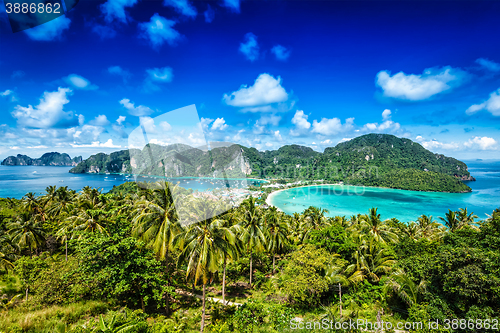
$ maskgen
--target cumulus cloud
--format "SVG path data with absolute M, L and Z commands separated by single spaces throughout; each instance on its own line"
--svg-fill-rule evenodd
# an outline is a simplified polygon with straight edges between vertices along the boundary
M 153 110 L 146 106 L 140 105 L 136 107 L 135 104 L 128 99 L 124 99 L 120 100 L 119 104 L 122 104 L 130 115 L 137 116 L 141 117 L 146 116 L 154 112 Z
M 391 73 L 387 71 L 381 71 L 377 74 L 376 85 L 380 87 L 383 91 L 384 96 L 399 99 L 413 101 L 418 101 L 427 99 L 433 96 L 446 91 L 463 83 L 467 76 L 467 73 L 459 69 L 447 66 L 442 68 L 433 68 L 425 69 L 423 73 L 418 75 L 412 74 L 407 74 L 400 72 L 391 76 Z
M 477 136 L 473 138 L 464 143 L 465 146 L 469 148 L 473 148 L 483 150 L 493 150 L 497 148 L 497 142 L 495 139 L 488 137 L 479 137 Z
M 171 130 L 172 128 L 172 127 L 167 121 L 164 121 L 160 122 L 159 126 L 160 126 L 162 130 L 166 132 Z
M 211 129 L 214 130 L 219 130 L 221 131 L 227 128 L 228 126 L 223 118 L 217 118 L 213 123 Z
M 312 132 L 322 135 L 328 136 L 332 136 L 352 130 L 354 126 L 354 118 L 347 118 L 344 124 L 342 124 L 340 118 L 332 118 L 330 119 L 326 118 L 322 118 L 321 121 L 314 120 L 312 124 Z
M 244 107 L 249 108 L 243 111 L 258 112 L 272 111 L 272 108 L 268 106 L 269 104 L 284 102 L 288 100 L 288 94 L 285 89 L 281 85 L 281 79 L 279 76 L 277 79 L 267 73 L 263 73 L 258 76 L 253 86 L 242 85 L 239 90 L 235 91 L 230 94 L 224 94 L 223 101 L 228 105 L 239 107 Z M 251 109 L 251 107 L 267 106 L 269 108 Z
M 89 124 L 99 126 L 106 126 L 110 124 L 109 120 L 107 119 L 106 115 L 98 115 L 95 119 L 90 121 Z
M 269 124 L 274 126 L 278 126 L 281 119 L 281 116 L 278 116 L 274 114 L 267 116 L 263 116 L 259 119 L 259 123 L 262 125 L 267 125 Z
M 156 126 L 153 118 L 146 116 L 142 117 L 140 117 L 140 124 L 147 133 L 155 133 L 156 131 Z
M 108 73 L 112 75 L 121 76 L 125 84 L 127 81 L 131 76 L 132 75 L 128 70 L 124 69 L 119 66 L 112 66 L 108 67 Z
M 12 114 L 13 117 L 17 119 L 19 125 L 24 127 L 41 128 L 60 127 L 67 126 L 76 122 L 77 121 L 74 117 L 73 112 L 62 110 L 65 104 L 69 103 L 68 96 L 72 95 L 72 90 L 68 88 L 63 88 L 59 87 L 57 91 L 51 92 L 44 92 L 39 104 L 34 107 L 30 105 L 27 108 L 20 105 L 16 106 Z
M 305 133 L 311 127 L 311 123 L 307 120 L 309 116 L 304 114 L 304 111 L 300 110 L 297 110 L 291 122 L 295 125 L 295 128 L 290 130 L 290 135 L 295 136 L 300 136 L 300 135 Z
M 223 6 L 236 13 L 239 13 L 240 11 L 240 0 L 223 0 Z
M 63 78 L 63 81 L 70 86 L 75 89 L 86 90 L 95 90 L 99 87 L 95 85 L 90 83 L 90 81 L 79 75 L 75 74 L 71 74 L 68 76 Z
M 281 45 L 275 45 L 271 50 L 271 52 L 275 55 L 276 59 L 281 61 L 285 61 L 290 57 L 291 51 L 285 47 Z
M 133 7 L 139 0 L 109 0 L 99 6 L 104 16 L 105 22 L 110 23 L 116 20 L 123 23 L 127 23 L 129 19 L 128 13 L 125 11 L 125 7 Z
M 146 69 L 146 78 L 144 82 L 144 91 L 149 92 L 157 91 L 161 90 L 157 83 L 167 83 L 173 81 L 173 69 L 169 67 L 164 67 L 161 68 Z
M 484 58 L 480 58 L 476 60 L 476 64 L 477 63 L 485 69 L 486 69 L 493 72 L 500 72 L 500 64 L 490 60 Z
M 117 122 L 120 126 L 126 119 L 126 116 L 119 116 L 117 120 L 116 119 L 116 124 Z
M 487 100 L 480 104 L 476 104 L 469 107 L 466 111 L 466 113 L 470 115 L 475 113 L 481 110 L 485 110 L 491 113 L 492 115 L 496 116 L 500 116 L 500 88 L 496 91 L 492 92 Z
M 245 35 L 244 40 L 242 43 L 240 43 L 239 51 L 244 54 L 246 58 L 252 62 L 258 59 L 259 57 L 259 48 L 257 40 L 257 36 L 250 32 Z
M 169 7 L 173 7 L 177 12 L 183 15 L 194 18 L 197 14 L 197 11 L 195 7 L 190 4 L 188 0 L 164 0 L 164 5 Z
M 175 21 L 167 19 L 155 13 L 151 18 L 149 22 L 140 23 L 138 26 L 140 32 L 139 37 L 147 40 L 154 49 L 158 50 L 162 45 L 166 43 L 174 47 L 181 38 L 181 34 L 172 27 L 177 23 Z
M 423 147 L 429 150 L 435 150 L 439 149 L 450 150 L 454 150 L 459 149 L 460 145 L 457 143 L 452 142 L 450 143 L 445 143 L 438 141 L 434 139 L 429 141 L 422 141 L 422 139 L 419 139 Z
M 215 14 L 214 10 L 212 9 L 210 5 L 207 5 L 207 8 L 205 12 L 204 13 L 205 22 L 207 23 L 211 23 L 214 20 Z
M 389 120 L 391 117 L 391 111 L 389 109 L 385 109 L 382 114 L 383 121 L 384 120 Z
M 52 41 L 61 40 L 63 32 L 68 29 L 69 29 L 71 21 L 70 19 L 63 15 L 55 19 L 37 26 L 23 31 L 31 39 L 37 41 Z

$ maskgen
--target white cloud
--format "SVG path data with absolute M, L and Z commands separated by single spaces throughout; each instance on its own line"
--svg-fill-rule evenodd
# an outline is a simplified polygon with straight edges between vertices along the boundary
M 151 18 L 149 22 L 140 23 L 138 26 L 140 32 L 139 36 L 149 41 L 152 47 L 157 50 L 165 43 L 169 44 L 169 45 L 174 47 L 181 38 L 181 34 L 172 27 L 177 23 L 175 21 L 167 19 L 155 13 Z
M 162 121 L 159 125 L 162 129 L 164 131 L 169 131 L 173 128 L 172 127 L 167 121 Z
M 275 45 L 271 50 L 271 52 L 275 55 L 276 59 L 282 61 L 286 61 L 289 57 L 291 53 L 291 51 L 285 47 L 281 45 Z
M 108 73 L 112 74 L 113 75 L 121 76 L 124 82 L 126 83 L 129 78 L 131 77 L 131 73 L 127 70 L 124 69 L 119 66 L 112 66 L 108 68 Z
M 257 36 L 250 32 L 246 34 L 244 38 L 244 42 L 240 43 L 239 51 L 244 54 L 246 58 L 252 62 L 258 59 L 259 57 L 259 48 L 257 40 Z
M 240 11 L 240 0 L 223 0 L 223 6 L 224 6 L 234 12 L 239 13 Z
M 154 121 L 154 119 L 150 117 L 144 116 L 145 117 L 140 117 L 140 124 L 143 128 L 148 134 L 157 132 L 156 131 L 156 127 Z
M 483 103 L 470 106 L 466 111 L 467 114 L 473 114 L 483 109 L 489 112 L 493 115 L 496 116 L 500 116 L 500 89 L 498 89 L 498 90 L 491 93 L 488 99 L 484 102 Z
M 486 69 L 495 72 L 499 72 L 500 70 L 500 64 L 490 60 L 484 58 L 480 58 L 476 60 L 476 64 L 477 63 Z
M 106 22 L 110 23 L 116 20 L 125 24 L 129 19 L 128 15 L 125 11 L 125 7 L 133 7 L 139 0 L 109 0 L 100 6 L 102 12 L 104 16 Z
M 99 87 L 95 85 L 90 83 L 90 81 L 79 75 L 75 74 L 71 74 L 68 76 L 63 78 L 64 81 L 75 89 L 88 90 L 95 90 Z
M 321 121 L 314 120 L 312 126 L 312 132 L 327 136 L 333 136 L 342 133 L 346 132 L 352 129 L 353 127 L 354 118 L 347 118 L 344 124 L 342 124 L 340 118 L 334 118 L 330 119 L 326 118 L 322 118 Z
M 211 129 L 212 130 L 219 130 L 221 131 L 227 128 L 228 126 L 223 118 L 217 118 L 213 123 Z
M 477 136 L 473 138 L 464 143 L 465 146 L 469 148 L 474 148 L 482 150 L 493 150 L 497 148 L 497 142 L 495 139 L 488 137 L 477 137 Z
M 414 101 L 425 100 L 437 94 L 441 93 L 461 84 L 467 76 L 467 73 L 459 69 L 447 66 L 442 68 L 433 68 L 425 69 L 423 73 L 418 75 L 412 74 L 407 75 L 403 71 L 391 76 L 390 72 L 386 71 L 380 71 L 377 75 L 376 85 L 382 89 L 385 96 L 398 99 Z
M 281 135 L 279 130 L 275 131 L 274 134 L 275 138 L 279 141 L 283 141 L 283 139 Z
M 449 143 L 444 143 L 434 139 L 430 141 L 421 141 L 422 146 L 427 149 L 430 150 L 442 149 L 447 150 L 454 150 L 459 149 L 460 145 L 456 143 L 453 142 Z
M 51 92 L 44 92 L 39 104 L 33 108 L 30 104 L 27 108 L 20 105 L 16 106 L 12 114 L 13 117 L 17 119 L 19 125 L 27 127 L 38 128 L 47 128 L 57 126 L 64 126 L 74 122 L 73 112 L 70 111 L 66 112 L 62 110 L 65 104 L 69 103 L 68 95 L 72 95 L 72 90 L 68 88 L 63 88 L 59 87 L 57 91 Z
M 167 6 L 172 7 L 179 13 L 186 16 L 194 18 L 197 14 L 197 11 L 195 7 L 190 4 L 188 0 L 164 0 L 164 5 Z
M 117 120 L 115 121 L 120 125 L 126 120 L 126 116 L 119 116 Z
M 0 96 L 3 97 L 5 97 L 10 96 L 10 100 L 11 102 L 15 102 L 18 101 L 16 97 L 15 96 L 14 91 L 8 89 L 3 92 L 0 92 Z
M 309 116 L 304 114 L 304 111 L 300 110 L 297 110 L 291 122 L 295 125 L 295 129 L 291 129 L 290 131 L 290 135 L 294 136 L 298 136 L 302 134 L 306 131 L 311 127 L 311 123 L 307 121 L 308 117 Z
M 78 117 L 78 122 L 80 126 L 83 126 L 85 121 L 85 116 L 81 114 L 79 114 Z
M 140 105 L 136 107 L 135 106 L 133 102 L 132 102 L 128 99 L 122 99 L 119 103 L 123 105 L 130 115 L 142 117 L 140 116 L 146 116 L 154 112 L 153 110 L 146 106 Z
M 319 143 L 323 145 L 332 144 L 332 141 L 329 139 L 323 141 L 322 141 Z
M 146 78 L 144 82 L 144 91 L 149 92 L 157 91 L 161 90 L 159 86 L 155 83 L 167 83 L 173 81 L 173 69 L 170 67 L 165 67 L 161 68 L 146 69 L 146 74 L 147 74 Z
M 229 95 L 224 93 L 223 100 L 227 105 L 238 107 L 250 107 L 267 106 L 270 104 L 287 101 L 288 95 L 285 89 L 281 85 L 281 77 L 275 78 L 267 73 L 263 73 L 258 76 L 253 86 L 242 85 L 239 90 L 233 92 Z M 263 109 L 259 109 L 252 112 L 263 111 Z M 272 109 L 267 109 L 264 111 L 272 111 Z
M 90 121 L 89 124 L 99 126 L 106 126 L 110 124 L 109 120 L 107 119 L 106 115 L 98 115 L 95 119 Z
M 214 120 L 215 119 L 207 118 L 202 117 L 200 121 L 201 126 L 202 130 L 206 132 L 208 131 L 208 127 Z
M 63 32 L 69 28 L 71 20 L 65 16 L 60 16 L 60 17 L 32 28 L 23 31 L 30 39 L 38 41 L 50 41 L 61 40 Z
M 389 120 L 391 117 L 391 111 L 389 109 L 385 109 L 382 114 L 383 121 L 384 120 Z
M 89 147 L 94 148 L 102 147 L 103 148 L 122 148 L 120 147 L 122 146 L 113 144 L 113 140 L 112 139 L 108 139 L 106 142 L 102 143 L 98 141 L 95 141 L 90 144 L 70 144 L 72 147 L 77 148 Z

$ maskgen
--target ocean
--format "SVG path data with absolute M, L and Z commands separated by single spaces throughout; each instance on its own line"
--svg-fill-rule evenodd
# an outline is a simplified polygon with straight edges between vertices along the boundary
M 422 192 L 358 186 L 341 186 L 343 185 L 305 187 L 288 189 L 275 194 L 272 198 L 271 203 L 286 213 L 302 212 L 311 205 L 329 210 L 328 216 L 344 216 L 348 217 L 359 213 L 366 214 L 371 207 L 377 207 L 382 219 L 395 218 L 403 222 L 414 221 L 422 214 L 431 215 L 437 220 L 440 216 L 444 217 L 448 209 L 455 210 L 462 208 L 467 208 L 469 212 L 473 212 L 481 219 L 487 218 L 487 214 L 491 214 L 494 209 L 500 207 L 500 161 L 465 161 L 472 176 L 477 180 L 466 182 L 473 190 L 469 193 L 456 193 Z

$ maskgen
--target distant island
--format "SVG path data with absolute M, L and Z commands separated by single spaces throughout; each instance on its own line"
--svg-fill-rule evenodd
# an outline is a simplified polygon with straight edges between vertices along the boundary
M 5 159 L 1 162 L 1 165 L 12 166 L 77 166 L 83 160 L 81 155 L 73 158 L 72 158 L 66 153 L 51 152 L 43 154 L 40 158 L 32 158 L 26 155 L 19 154 L 16 156 L 10 156 Z
M 252 178 L 276 179 L 283 181 L 308 180 L 321 180 L 325 182 L 382 187 L 421 191 L 452 192 L 459 193 L 472 191 L 463 181 L 474 181 L 465 163 L 454 158 L 431 152 L 412 140 L 385 134 L 367 134 L 325 149 L 323 153 L 317 152 L 308 147 L 297 145 L 286 145 L 276 150 L 263 151 L 234 144 L 228 147 L 216 148 L 208 152 L 181 144 L 163 146 L 148 144 L 142 149 L 123 150 L 109 154 L 101 153 L 93 155 L 70 170 L 71 173 L 132 173 L 132 167 L 140 169 L 142 175 L 166 175 L 170 177 L 187 177 L 220 176 L 224 173 L 229 177 L 239 174 Z M 151 161 L 151 156 L 155 156 L 155 160 Z

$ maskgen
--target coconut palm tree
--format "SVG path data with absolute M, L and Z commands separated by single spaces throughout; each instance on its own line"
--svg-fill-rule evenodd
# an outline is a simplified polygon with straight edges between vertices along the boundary
M 418 225 L 420 229 L 421 236 L 424 237 L 431 239 L 436 239 L 441 237 L 443 233 L 443 230 L 442 225 L 434 221 L 432 215 L 426 215 L 422 214 L 417 220 Z
M 244 200 L 241 206 L 241 220 L 240 224 L 241 230 L 240 238 L 244 245 L 245 244 L 250 257 L 250 273 L 249 278 L 250 288 L 252 285 L 252 259 L 252 255 L 255 250 L 257 252 L 265 250 L 266 239 L 264 233 L 264 227 L 262 221 L 260 209 L 256 207 L 256 199 L 252 197 L 248 199 Z
M 457 213 L 457 217 L 460 221 L 461 227 L 470 226 L 468 227 L 478 228 L 475 224 L 474 220 L 478 218 L 479 217 L 472 212 L 468 212 L 467 208 L 460 208 L 458 212 Z
M 445 224 L 451 232 L 453 232 L 461 228 L 462 226 L 461 222 L 458 218 L 455 212 L 449 209 L 449 211 L 445 214 L 445 218 L 441 217 L 439 217 Z
M 367 238 L 360 235 L 354 239 L 358 241 L 358 247 L 352 255 L 356 262 L 348 266 L 346 270 L 347 274 L 352 274 L 357 271 L 361 271 L 363 274 L 363 278 L 367 278 L 372 282 L 379 282 L 381 276 L 391 271 L 392 267 L 396 262 L 391 254 L 388 253 L 388 249 L 383 245 L 385 244 L 379 242 L 373 237 Z
M 158 259 L 165 261 L 167 280 L 168 282 L 169 253 L 174 247 L 174 239 L 182 230 L 175 207 L 174 197 L 174 193 L 178 191 L 177 185 L 171 190 L 168 183 L 164 182 L 154 189 L 143 190 L 141 199 L 135 202 L 133 209 L 135 215 L 132 220 L 132 235 L 142 240 L 155 252 Z M 166 313 L 170 314 L 169 300 L 167 296 L 166 301 Z
M 272 274 L 275 275 L 275 261 L 276 253 L 283 249 L 286 245 L 288 240 L 287 235 L 288 237 L 289 225 L 281 217 L 279 212 L 275 206 L 269 208 L 264 216 L 264 221 L 265 233 L 267 240 L 267 250 L 272 253 L 273 259 Z
M 378 208 L 371 208 L 368 215 L 363 215 L 361 218 L 360 228 L 362 232 L 366 233 L 373 237 L 377 242 L 385 243 L 388 242 L 396 242 L 398 238 L 394 231 L 392 227 L 387 224 L 388 220 L 382 221 L 380 218 L 380 214 L 377 213 Z
M 397 270 L 391 274 L 387 280 L 384 288 L 386 292 L 390 290 L 396 294 L 399 297 L 410 307 L 418 302 L 419 296 L 423 294 L 426 290 L 426 284 L 425 280 L 421 280 L 419 284 L 417 284 L 402 270 Z
M 217 201 L 194 199 L 191 205 L 190 212 L 190 217 L 195 221 L 200 221 L 188 225 L 186 231 L 176 237 L 181 240 L 182 251 L 178 259 L 178 263 L 187 263 L 187 277 L 193 277 L 195 285 L 200 279 L 203 286 L 202 311 L 202 318 L 200 332 L 203 332 L 205 321 L 206 305 L 205 307 L 206 289 L 206 284 L 210 282 L 214 273 L 219 271 L 220 259 L 230 252 L 236 241 L 235 235 L 229 228 L 224 227 L 225 221 L 215 215 L 214 212 L 220 211 L 219 202 Z
M 7 228 L 11 237 L 11 241 L 15 244 L 19 246 L 20 249 L 28 247 L 30 252 L 30 257 L 32 257 L 32 251 L 37 249 L 45 243 L 45 233 L 42 226 L 42 222 L 36 220 L 28 211 L 24 211 L 12 222 L 7 224 Z

